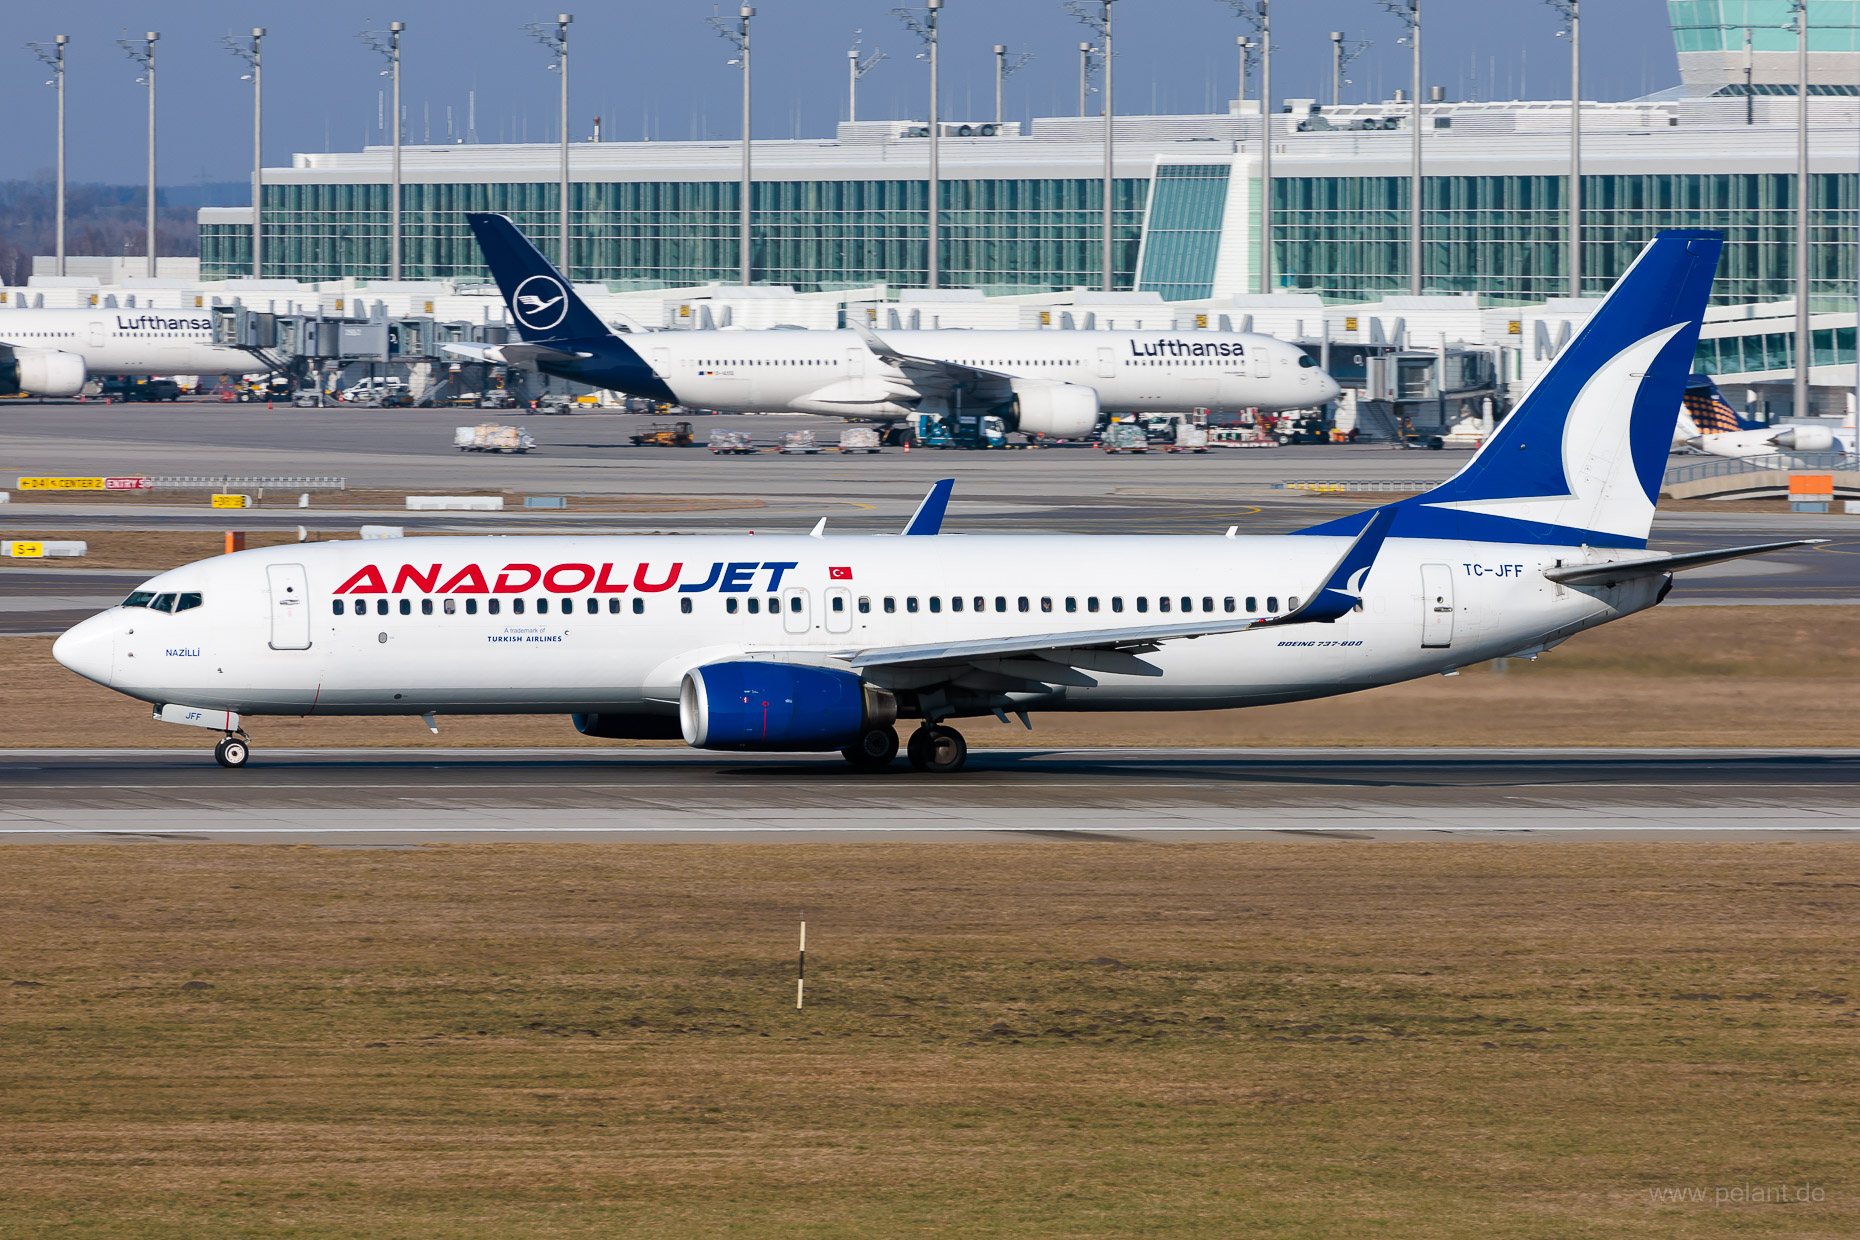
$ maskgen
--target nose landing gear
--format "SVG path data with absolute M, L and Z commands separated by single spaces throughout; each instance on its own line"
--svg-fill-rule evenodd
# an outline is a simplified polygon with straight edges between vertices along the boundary
M 250 754 L 249 743 L 242 737 L 228 734 L 215 746 L 214 755 L 219 765 L 228 768 L 240 768 L 247 764 Z
M 907 756 L 912 767 L 917 770 L 932 773 L 953 773 L 962 769 L 966 763 L 967 753 L 966 741 L 954 728 L 926 723 L 911 735 L 907 749 Z

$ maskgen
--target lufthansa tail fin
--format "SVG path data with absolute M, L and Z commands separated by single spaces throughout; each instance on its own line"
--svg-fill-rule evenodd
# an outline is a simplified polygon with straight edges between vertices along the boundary
M 1568 546 L 1645 547 L 1722 242 L 1721 232 L 1675 229 L 1658 233 L 1494 435 L 1456 476 L 1427 493 L 1397 502 L 1390 537 L 1447 539 Z M 1302 532 L 1330 535 L 1353 534 L 1366 523 L 1363 513 Z
M 468 213 L 466 218 L 523 340 L 530 343 L 586 339 L 611 335 L 610 329 L 578 298 L 571 285 L 505 215 L 489 213 Z

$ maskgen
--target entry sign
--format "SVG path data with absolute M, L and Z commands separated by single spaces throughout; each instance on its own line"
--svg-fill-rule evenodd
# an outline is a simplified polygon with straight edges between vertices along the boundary
M 249 507 L 249 497 L 241 494 L 214 494 L 211 500 L 211 507 L 216 508 L 242 509 Z

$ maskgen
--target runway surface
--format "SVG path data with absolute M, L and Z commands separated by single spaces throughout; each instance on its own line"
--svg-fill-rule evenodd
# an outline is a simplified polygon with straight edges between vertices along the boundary
M 1280 836 L 1337 840 L 1447 839 L 1770 838 L 1860 832 L 1860 750 L 975 750 L 967 769 L 953 776 L 919 775 L 901 761 L 887 773 L 856 773 L 837 757 L 708 754 L 679 750 L 261 750 L 243 771 L 221 770 L 204 745 L 194 750 L 0 751 L 0 843 L 207 841 L 340 847 L 404 847 L 439 842 L 796 839 L 1023 836 L 1100 841 Z

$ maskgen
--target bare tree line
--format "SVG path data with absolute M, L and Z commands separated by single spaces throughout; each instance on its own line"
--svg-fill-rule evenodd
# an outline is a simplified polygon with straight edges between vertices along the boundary
M 145 255 L 145 189 L 140 186 L 77 184 L 67 185 L 67 255 Z M 0 283 L 19 287 L 32 273 L 33 255 L 52 255 L 55 250 L 55 190 L 51 179 L 0 182 Z M 157 254 L 164 256 L 193 256 L 198 254 L 196 211 L 202 192 L 193 186 L 171 191 L 165 188 L 158 193 Z M 170 202 L 171 195 L 186 201 Z

